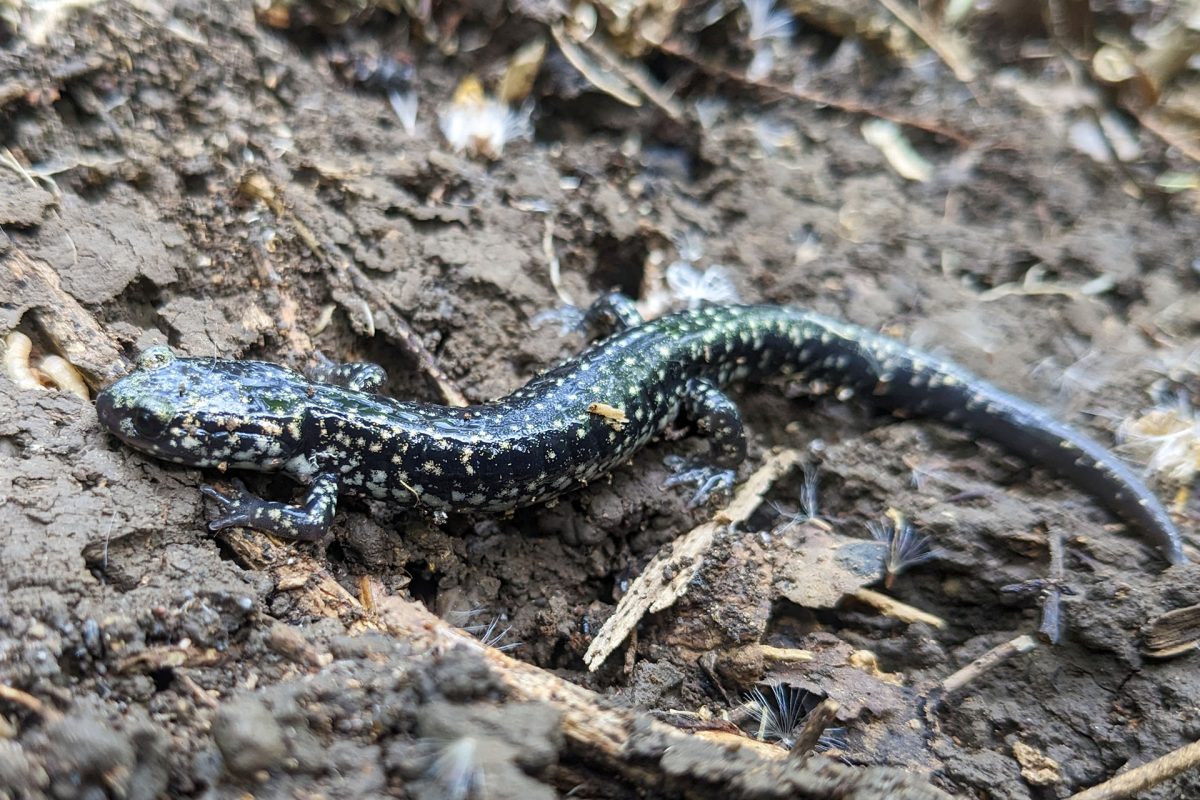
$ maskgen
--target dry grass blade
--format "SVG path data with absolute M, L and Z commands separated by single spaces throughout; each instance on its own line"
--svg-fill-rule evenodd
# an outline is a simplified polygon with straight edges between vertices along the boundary
M 886 120 L 947 138 L 964 147 L 971 147 L 975 137 L 941 124 L 936 121 L 907 116 L 853 100 L 831 96 L 823 93 L 779 84 L 764 79 L 756 80 L 706 59 L 678 42 L 668 41 L 657 46 L 662 52 L 689 62 L 711 76 L 769 92 L 790 99 L 834 108 L 850 114 L 860 114 Z
M 598 63 L 607 75 L 615 75 L 624 83 L 634 88 L 644 97 L 675 121 L 683 121 L 685 116 L 683 109 L 677 100 L 666 90 L 654 80 L 641 64 L 627 61 L 596 36 L 585 38 L 575 39 L 574 43 Z M 564 40 L 568 40 L 569 34 L 565 35 L 555 32 L 555 40 L 561 47 Z M 623 103 L 628 101 L 615 94 Z M 585 73 L 591 81 L 593 76 Z M 600 86 L 605 91 L 609 91 Z
M 917 11 L 910 9 L 900 0 L 879 0 L 877 1 L 922 40 L 950 69 L 958 80 L 964 83 L 971 83 L 977 76 L 977 70 L 963 42 L 951 32 L 937 29 L 925 23 Z
M 598 90 L 631 107 L 641 107 L 641 96 L 625 77 L 593 62 L 584 49 L 568 36 L 560 25 L 551 26 L 551 32 L 556 43 L 567 61 L 574 67 Z
M 62 714 L 55 709 L 47 705 L 36 697 L 22 690 L 0 683 L 0 701 L 17 705 L 47 721 L 52 722 L 62 718 Z

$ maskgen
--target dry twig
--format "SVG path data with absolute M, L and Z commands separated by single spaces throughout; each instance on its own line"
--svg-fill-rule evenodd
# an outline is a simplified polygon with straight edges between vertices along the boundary
M 817 744 L 825 730 L 833 722 L 840 707 L 839 703 L 831 698 L 826 698 L 807 715 L 802 725 L 796 734 L 795 743 L 789 753 L 789 757 L 803 763 Z
M 187 691 L 192 697 L 196 704 L 214 710 L 219 708 L 219 702 L 184 672 L 177 670 L 175 673 L 175 680 L 179 682 Z
M 885 594 L 865 588 L 861 588 L 847 595 L 876 609 L 886 616 L 892 617 L 906 623 L 922 622 L 939 629 L 945 629 L 948 623 L 942 618 L 904 603 Z
M 856 101 L 830 96 L 819 92 L 783 85 L 767 80 L 753 80 L 742 74 L 710 61 L 697 54 L 675 41 L 668 41 L 657 45 L 663 52 L 689 62 L 708 74 L 725 80 L 760 89 L 791 99 L 834 108 L 852 114 L 859 114 L 891 121 L 897 124 L 914 128 L 947 138 L 964 147 L 968 147 L 975 143 L 972 136 L 930 120 L 906 116 Z
M 916 11 L 907 7 L 901 0 L 878 0 L 878 2 L 925 43 L 950 69 L 958 80 L 967 85 L 976 79 L 976 69 L 963 42 L 951 32 L 936 29 L 927 24 Z
M 1037 633 L 1039 639 L 1044 643 L 1057 644 L 1060 640 L 1062 633 L 1062 623 L 1061 610 L 1063 591 L 1062 586 L 1064 579 L 1064 547 L 1062 534 L 1055 530 L 1049 537 L 1049 549 L 1050 557 L 1049 580 L 1043 602 L 1041 619 Z
M 1118 775 L 1103 783 L 1070 796 L 1069 800 L 1117 800 L 1130 797 L 1200 765 L 1200 742 L 1193 742 L 1150 762 Z
M 678 101 L 651 77 L 644 67 L 637 63 L 626 62 L 622 58 L 595 35 L 587 38 L 575 40 L 578 45 L 599 62 L 606 69 L 618 75 L 674 121 L 679 122 L 684 120 L 684 112 Z
M 1026 633 L 989 650 L 970 663 L 943 680 L 940 687 L 944 696 L 948 696 L 968 685 L 985 673 L 1012 657 L 1019 654 L 1028 652 L 1036 648 L 1039 642 L 1034 638 Z
M 669 607 L 686 592 L 689 583 L 703 564 L 703 556 L 711 545 L 718 531 L 729 525 L 747 519 L 761 503 L 762 497 L 774 482 L 797 464 L 804 457 L 801 452 L 788 449 L 774 455 L 742 485 L 730 504 L 716 518 L 695 528 L 675 543 L 672 547 L 657 554 L 619 602 L 613 614 L 604 624 L 586 652 L 584 659 L 590 670 L 596 670 L 610 653 L 619 646 L 647 613 L 655 613 Z
M 0 701 L 6 701 L 22 707 L 46 721 L 52 722 L 62 718 L 62 714 L 55 709 L 47 705 L 36 697 L 22 690 L 0 683 Z

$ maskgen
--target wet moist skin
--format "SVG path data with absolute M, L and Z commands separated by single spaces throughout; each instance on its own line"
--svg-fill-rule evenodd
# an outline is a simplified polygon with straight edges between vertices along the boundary
M 801 310 L 767 306 L 714 306 L 641 322 L 628 299 L 608 294 L 590 308 L 587 320 L 617 328 L 616 332 L 502 399 L 464 409 L 401 401 L 378 395 L 384 373 L 374 364 L 351 364 L 325 369 L 311 379 L 285 367 L 264 362 L 178 358 L 162 347 L 143 352 L 135 371 L 100 394 L 97 403 L 101 423 L 129 445 L 162 459 L 191 466 L 281 472 L 311 487 L 303 507 L 262 500 L 238 485 L 239 495 L 231 498 L 204 487 L 228 512 L 209 528 L 245 525 L 293 538 L 318 539 L 327 533 L 338 494 L 357 495 L 440 511 L 495 513 L 540 503 L 586 485 L 624 461 L 682 415 L 710 440 L 710 452 L 704 461 L 680 463 L 671 482 L 697 485 L 694 504 L 729 489 L 747 449 L 739 413 L 722 389 L 732 382 L 786 374 L 848 388 L 882 410 L 936 419 L 984 435 L 1013 452 L 1066 477 L 1153 542 L 1172 564 L 1186 561 L 1178 531 L 1160 502 L 1128 467 L 1104 447 L 1030 403 L 1005 393 L 956 366 L 859 327 Z

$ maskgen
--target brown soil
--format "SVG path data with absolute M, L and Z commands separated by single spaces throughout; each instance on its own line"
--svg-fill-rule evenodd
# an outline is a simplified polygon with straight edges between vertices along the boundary
M 485 48 L 450 56 L 414 44 L 419 129 L 409 136 L 380 92 L 348 82 L 331 50 L 388 50 L 404 23 L 383 13 L 364 28 L 272 30 L 241 4 L 182 3 L 108 3 L 66 16 L 40 47 L 15 34 L 0 50 L 0 142 L 21 166 L 0 166 L 0 255 L 43 262 L 125 356 L 164 341 L 183 354 L 259 357 L 304 366 L 317 349 L 334 359 L 383 362 L 396 396 L 442 400 L 402 333 L 405 323 L 461 393 L 474 402 L 506 393 L 580 346 L 530 326 L 535 313 L 558 306 L 543 243 L 548 219 L 567 294 L 580 303 L 613 285 L 648 298 L 683 231 L 702 235 L 705 262 L 727 265 L 743 300 L 797 304 L 887 332 L 952 359 L 1112 441 L 1116 422 L 1152 405 L 1151 388 L 1200 344 L 1200 226 L 1189 196 L 1157 193 L 1152 182 L 1178 156 L 1146 133 L 1140 160 L 1117 170 L 1070 148 L 1067 127 L 1086 113 L 1065 101 L 1028 102 L 1074 85 L 1059 57 L 994 72 L 967 89 L 942 67 L 904 68 L 876 49 L 845 45 L 832 62 L 818 36 L 805 56 L 827 95 L 856 98 L 966 134 L 970 143 L 903 128 L 937 173 L 928 184 L 900 179 L 859 132 L 864 118 L 705 77 L 677 56 L 646 57 L 688 99 L 723 97 L 729 106 L 704 133 L 593 92 L 553 53 L 536 85 L 535 135 L 490 164 L 449 152 L 433 116 L 471 69 L 496 74 L 506 53 L 543 29 L 531 19 L 465 23 L 463 39 L 487 31 Z M 500 519 L 432 521 L 345 501 L 327 546 L 299 546 L 356 596 L 364 575 L 381 591 L 414 597 L 458 625 L 499 620 L 516 657 L 670 722 L 681 712 L 734 713 L 756 683 L 776 679 L 839 700 L 846 741 L 830 756 L 853 768 L 888 765 L 914 773 L 908 790 L 860 790 L 856 797 L 919 796 L 922 782 L 959 797 L 1059 798 L 1200 737 L 1195 655 L 1155 662 L 1140 654 L 1141 627 L 1158 613 L 1200 602 L 1200 569 L 1172 567 L 1075 489 L 999 450 L 933 424 L 875 418 L 862 405 L 766 385 L 739 392 L 752 437 L 751 470 L 773 446 L 808 447 L 819 464 L 821 512 L 839 536 L 867 538 L 865 523 L 897 508 L 934 541 L 938 556 L 898 577 L 890 594 L 950 621 L 945 629 L 899 622 L 851 600 L 831 608 L 805 608 L 793 586 L 830 578 L 787 566 L 824 533 L 765 507 L 744 527 L 721 535 L 684 600 L 640 625 L 633 652 L 619 650 L 594 674 L 581 659 L 594 634 L 650 557 L 704 519 L 663 484 L 662 457 L 698 446 L 692 440 L 659 442 L 607 480 L 555 505 Z M 487 797 L 705 796 L 705 757 L 646 763 L 646 783 L 605 771 L 564 739 L 550 705 L 514 702 L 472 650 L 430 650 L 319 615 L 205 529 L 200 483 L 220 477 L 162 465 L 123 448 L 98 428 L 92 405 L 63 392 L 22 390 L 0 374 L 0 689 L 0 753 L 0 797 L 262 797 L 455 796 L 436 760 L 461 755 L 483 771 Z M 933 703 L 930 687 L 990 648 L 1039 626 L 1039 595 L 1004 593 L 1002 587 L 1046 577 L 1048 536 L 1066 538 L 1065 635 L 986 673 L 947 702 Z M 19 329 L 50 353 L 57 303 L 0 269 L 0 334 Z M 755 643 L 814 650 L 814 663 L 773 668 L 737 655 Z M 1069 293 L 985 292 L 1021 280 L 1035 264 Z M 1200 797 L 1200 772 L 1163 783 L 1145 797 Z M 738 794 L 766 798 L 781 790 L 747 767 Z M 769 495 L 784 512 L 798 508 L 799 477 L 788 478 Z M 1181 524 L 1191 543 L 1200 506 L 1193 500 Z M 1077 290 L 1104 275 L 1113 283 L 1103 292 Z M 291 488 L 268 480 L 257 487 L 281 497 Z

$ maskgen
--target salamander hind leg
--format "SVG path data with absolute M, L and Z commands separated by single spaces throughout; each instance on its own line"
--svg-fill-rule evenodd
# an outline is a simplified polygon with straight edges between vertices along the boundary
M 333 520 L 338 490 L 337 477 L 332 473 L 320 473 L 314 478 L 303 507 L 262 499 L 250 492 L 239 479 L 232 480 L 238 496 L 230 497 L 207 485 L 200 487 L 203 493 L 219 503 L 227 511 L 225 515 L 208 523 L 209 530 L 216 531 L 229 527 L 242 526 L 264 531 L 286 539 L 318 541 L 325 537 Z
M 688 505 L 695 507 L 715 498 L 723 502 L 729 498 L 736 478 L 736 469 L 745 459 L 747 447 L 743 423 L 737 407 L 718 387 L 708 381 L 694 379 L 688 384 L 684 410 L 688 417 L 694 421 L 700 433 L 709 439 L 710 452 L 707 460 L 701 461 L 672 456 L 666 460 L 667 466 L 675 472 L 666 482 L 666 486 L 693 485 L 698 489 Z
M 336 363 L 327 361 L 307 371 L 310 380 L 362 392 L 377 393 L 387 381 L 386 371 L 379 365 L 369 362 L 360 362 Z

